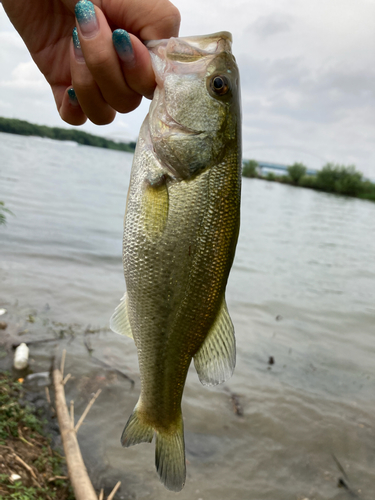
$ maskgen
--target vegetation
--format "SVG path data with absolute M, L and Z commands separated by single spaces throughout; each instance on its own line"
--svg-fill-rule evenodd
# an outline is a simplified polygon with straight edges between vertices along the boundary
M 307 170 L 306 166 L 301 163 L 294 163 L 293 165 L 289 166 L 288 166 L 287 170 L 290 177 L 293 183 L 298 184 L 303 176 L 305 176 Z
M 74 496 L 70 485 L 66 477 L 62 475 L 62 468 L 64 464 L 64 459 L 50 447 L 48 439 L 42 433 L 43 423 L 38 415 L 34 413 L 33 409 L 22 402 L 24 397 L 22 383 L 13 381 L 10 375 L 0 372 L 0 500 L 74 500 Z
M 336 165 L 329 163 L 321 169 L 317 174 L 315 184 L 317 189 L 319 189 L 330 192 L 335 192 L 352 196 L 356 196 L 361 192 L 363 183 L 362 174 L 356 170 L 354 166 L 344 166 Z
M 242 175 L 245 177 L 254 178 L 258 177 L 258 162 L 255 160 L 247 160 L 243 162 L 243 164 Z
M 129 152 L 134 152 L 136 143 L 134 142 L 126 143 L 113 141 L 78 130 L 53 127 L 42 126 L 30 123 L 26 121 L 16 119 L 12 119 L 0 117 L 0 132 L 4 132 L 9 133 L 30 136 L 36 136 L 65 141 L 73 141 L 79 144 L 104 148 Z
M 0 225 L 5 224 L 6 224 L 6 213 L 13 215 L 14 215 L 10 210 L 6 208 L 4 202 L 0 201 Z
M 270 181 L 275 181 L 327 192 L 362 198 L 375 201 L 375 184 L 368 180 L 364 180 L 362 173 L 356 170 L 355 166 L 351 165 L 348 166 L 328 163 L 315 175 L 306 175 L 307 170 L 306 166 L 301 163 L 295 163 L 287 168 L 288 175 L 277 175 L 273 172 L 269 172 L 264 176 L 260 175 L 257 169 L 258 163 L 254 160 L 244 161 L 243 174 L 246 177 L 258 177 Z

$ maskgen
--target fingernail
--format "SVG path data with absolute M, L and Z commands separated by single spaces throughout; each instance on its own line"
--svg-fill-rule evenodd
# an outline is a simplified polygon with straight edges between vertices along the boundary
M 113 32 L 112 37 L 113 43 L 117 53 L 120 58 L 123 62 L 129 63 L 134 61 L 134 54 L 130 38 L 128 32 L 122 29 L 118 29 Z
M 72 87 L 67 90 L 67 92 L 69 97 L 69 101 L 72 105 L 76 106 L 80 105 L 79 104 L 75 91 L 73 87 Z
M 74 50 L 75 56 L 77 61 L 84 61 L 84 57 L 81 49 L 81 45 L 79 40 L 77 28 L 75 27 L 72 34 L 73 40 Z
M 75 13 L 81 32 L 84 36 L 91 37 L 95 35 L 98 30 L 98 25 L 96 17 L 95 12 L 94 6 L 92 2 L 88 0 L 80 0 L 75 7 Z

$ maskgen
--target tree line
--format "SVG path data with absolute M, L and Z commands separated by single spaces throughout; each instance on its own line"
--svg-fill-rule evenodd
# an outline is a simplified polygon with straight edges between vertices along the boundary
M 104 148 L 128 152 L 134 152 L 136 144 L 135 142 L 123 143 L 125 142 L 117 142 L 87 133 L 79 130 L 45 126 L 33 124 L 23 120 L 0 117 L 0 132 L 3 132 L 28 136 L 35 136 L 44 137 L 57 140 L 66 141 L 72 141 L 79 144 Z
M 306 175 L 307 167 L 302 163 L 295 163 L 287 167 L 287 175 L 277 175 L 272 172 L 267 173 L 264 177 L 260 173 L 259 165 L 256 160 L 243 161 L 243 168 L 242 172 L 243 176 L 253 178 L 261 178 L 269 181 L 273 181 L 334 193 L 375 201 L 375 184 L 368 180 L 364 179 L 363 174 L 357 170 L 354 165 L 346 166 L 332 163 L 328 163 L 314 175 Z

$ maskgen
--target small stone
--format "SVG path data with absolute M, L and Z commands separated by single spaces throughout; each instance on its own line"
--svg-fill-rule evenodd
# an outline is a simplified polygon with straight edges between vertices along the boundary
M 8 324 L 6 322 L 2 321 L 0 321 L 0 330 L 5 330 L 7 328 Z
M 10 477 L 11 478 L 9 478 L 12 483 L 14 483 L 16 481 L 21 479 L 21 476 L 17 474 L 13 473 Z

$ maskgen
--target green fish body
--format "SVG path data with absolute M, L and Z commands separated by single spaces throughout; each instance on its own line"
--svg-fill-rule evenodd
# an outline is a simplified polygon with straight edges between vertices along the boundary
M 115 331 L 133 337 L 137 348 L 141 379 L 141 392 L 139 400 L 122 433 L 122 445 L 129 446 L 142 442 L 150 442 L 156 434 L 156 467 L 161 480 L 168 489 L 178 492 L 184 486 L 186 473 L 181 398 L 192 357 L 201 382 L 206 385 L 220 384 L 232 375 L 235 364 L 235 346 L 234 331 L 225 300 L 225 288 L 235 252 L 240 222 L 241 140 L 239 73 L 231 50 L 231 34 L 224 32 L 200 37 L 175 38 L 147 43 L 152 59 L 157 85 L 149 113 L 142 125 L 134 157 L 125 216 L 123 262 L 127 291 L 111 319 L 111 328 Z

